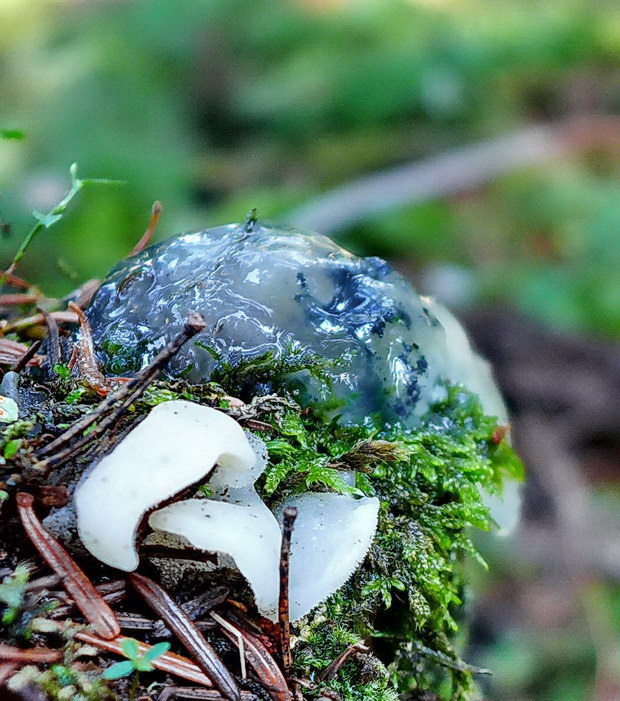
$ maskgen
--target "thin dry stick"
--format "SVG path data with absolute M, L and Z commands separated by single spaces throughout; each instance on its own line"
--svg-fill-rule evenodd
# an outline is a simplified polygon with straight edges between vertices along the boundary
M 350 657 L 359 652 L 368 652 L 369 648 L 361 643 L 357 643 L 348 647 L 339 655 L 320 673 L 318 678 L 322 681 L 329 681 L 333 679 L 343 665 Z
M 32 343 L 30 347 L 27 350 L 17 362 L 12 369 L 14 372 L 19 373 L 27 366 L 34 357 L 42 345 L 42 341 L 39 340 Z
M 0 687 L 5 684 L 12 675 L 18 668 L 20 664 L 13 662 L 5 662 L 0 665 Z
M 222 626 L 222 632 L 231 640 L 237 643 L 240 651 L 248 661 L 261 683 L 274 701 L 290 701 L 290 694 L 286 680 L 277 664 L 260 639 L 251 632 L 233 624 L 222 616 L 212 612 L 211 616 Z
M 211 617 L 224 629 L 232 635 L 239 649 L 241 674 L 242 679 L 247 679 L 247 672 L 245 660 L 244 640 L 239 630 L 215 612 L 211 612 Z
M 151 217 L 148 226 L 143 235 L 136 245 L 129 254 L 130 257 L 140 253 L 149 244 L 157 226 L 159 218 L 163 210 L 162 204 L 158 201 L 153 203 Z
M 47 352 L 49 365 L 53 368 L 62 361 L 58 326 L 54 317 L 41 307 L 38 307 L 38 311 L 43 315 L 48 331 L 48 345 Z
M 37 294 L 23 293 L 12 293 L 10 294 L 4 294 L 0 295 L 0 306 L 16 306 L 34 304 L 41 298 Z
M 225 698 L 231 701 L 240 701 L 240 694 L 236 682 L 230 673 L 189 617 L 167 593 L 164 589 L 152 580 L 142 575 L 134 573 L 130 577 L 130 582 L 147 603 L 164 621 L 185 647 L 197 664 L 210 678 L 215 686 Z
M 191 313 L 181 333 L 156 355 L 149 365 L 144 368 L 131 380 L 101 402 L 97 409 L 76 422 L 60 436 L 39 451 L 38 457 L 43 458 L 61 449 L 81 434 L 94 423 L 110 412 L 114 412 L 113 421 L 117 419 L 121 412 L 134 401 L 159 374 L 167 363 L 180 349 L 187 341 L 205 328 L 205 320 L 200 314 Z M 67 454 L 63 454 L 62 459 L 64 459 L 87 443 L 95 432 L 91 433 Z M 60 457 L 58 453 L 53 460 L 48 461 L 49 466 L 60 463 Z
M 4 662 L 14 662 L 26 664 L 52 663 L 61 661 L 63 657 L 62 651 L 53 649 L 40 647 L 40 648 L 21 649 L 0 642 L 0 659 Z
M 36 325 L 44 323 L 45 320 L 43 314 L 39 313 L 38 314 L 11 322 L 8 323 L 1 327 L 0 331 L 4 334 L 21 331 Z M 68 311 L 57 311 L 51 312 L 51 316 L 58 322 L 63 323 L 77 323 L 78 319 L 74 312 Z
M 115 615 L 89 579 L 59 543 L 46 531 L 33 510 L 34 496 L 22 492 L 17 494 L 16 501 L 19 515 L 25 530 L 33 544 L 43 558 L 55 573 L 61 577 L 64 586 L 86 619 L 101 637 L 111 639 L 119 635 L 120 627 Z
M 83 380 L 89 387 L 102 396 L 107 396 L 110 390 L 110 385 L 98 366 L 95 351 L 95 347 L 90 325 L 82 309 L 76 304 L 70 301 L 67 306 L 78 315 L 81 333 L 81 338 L 76 345 L 77 351 L 77 362 L 80 374 Z
M 158 697 L 156 701 L 171 701 L 174 699 L 183 699 L 201 701 L 221 701 L 223 698 L 219 692 L 212 690 L 202 689 L 191 687 L 166 687 Z M 245 691 L 241 691 L 241 698 L 247 701 L 257 701 L 257 697 L 251 692 Z
M 280 558 L 280 583 L 278 613 L 278 617 L 280 636 L 281 653 L 285 675 L 289 676 L 292 665 L 292 659 L 290 641 L 289 586 L 290 544 L 295 521 L 298 513 L 296 507 L 288 507 L 284 510 L 283 529 Z

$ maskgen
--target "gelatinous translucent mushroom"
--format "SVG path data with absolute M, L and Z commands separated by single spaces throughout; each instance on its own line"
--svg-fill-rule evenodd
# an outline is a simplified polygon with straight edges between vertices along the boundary
M 480 368 L 449 351 L 454 340 L 461 332 L 458 322 L 418 294 L 406 280 L 381 259 L 356 257 L 323 235 L 251 223 L 230 225 L 174 237 L 118 264 L 105 279 L 87 312 L 98 350 L 109 374 L 127 375 L 138 370 L 181 329 L 189 311 L 199 311 L 208 323 L 204 333 L 180 352 L 170 366 L 169 372 L 195 382 L 206 381 L 221 363 L 234 364 L 269 353 L 273 359 L 292 354 L 313 353 L 337 364 L 330 370 L 331 384 L 329 388 L 309 372 L 294 372 L 286 379 L 302 401 L 320 407 L 323 399 L 343 399 L 339 414 L 344 421 L 359 421 L 371 413 L 411 427 L 442 390 L 444 380 L 468 383 Z M 482 402 L 491 414 L 497 409 L 497 392 L 491 380 L 490 393 L 478 382 Z M 248 397 L 270 392 L 268 376 L 242 389 Z M 460 342 L 459 346 L 469 359 L 475 357 L 469 345 Z

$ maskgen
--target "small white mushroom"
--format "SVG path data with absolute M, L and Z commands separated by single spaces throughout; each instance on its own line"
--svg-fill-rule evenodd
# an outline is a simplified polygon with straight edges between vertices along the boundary
M 359 499 L 331 493 L 307 493 L 287 498 L 275 511 L 281 523 L 284 509 L 290 505 L 299 509 L 291 541 L 289 592 L 290 618 L 296 620 L 304 616 L 343 585 L 361 563 L 370 547 L 376 530 L 379 506 L 379 499 L 366 497 Z
M 253 483 L 256 456 L 242 429 L 236 421 L 222 412 L 192 402 L 176 400 L 160 404 L 88 473 L 76 490 L 75 499 L 79 535 L 85 547 L 97 558 L 108 565 L 128 571 L 134 570 L 139 563 L 135 542 L 139 524 L 148 511 L 209 475 L 217 463 L 221 479 L 238 488 Z
M 344 495 L 307 493 L 289 498 L 279 506 L 276 512 L 280 519 L 285 506 L 297 506 L 298 514 L 291 542 L 289 593 L 291 621 L 304 616 L 346 582 L 366 555 L 376 529 L 379 500 L 375 498 L 355 499 Z M 225 501 L 195 499 L 178 502 L 152 513 L 148 521 L 151 527 L 181 536 L 197 548 L 230 556 L 253 590 L 257 607 L 263 616 L 276 620 L 279 590 L 278 566 L 281 541 L 281 532 L 275 517 L 250 487 L 242 490 L 231 490 Z
M 254 593 L 256 605 L 263 615 L 275 619 L 277 609 L 279 582 L 279 556 L 281 536 L 280 528 L 272 513 L 254 492 L 256 499 L 249 498 L 246 506 L 208 499 L 192 499 L 178 502 L 155 512 L 149 517 L 149 525 L 153 528 L 184 537 L 192 546 L 206 551 L 226 554 L 232 558 L 237 568 L 249 583 Z M 241 501 L 239 494 L 233 494 L 234 501 Z

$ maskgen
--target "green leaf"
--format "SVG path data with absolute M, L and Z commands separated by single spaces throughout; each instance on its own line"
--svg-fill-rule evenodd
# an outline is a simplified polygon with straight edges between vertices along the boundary
M 131 660 L 132 660 L 140 656 L 139 646 L 138 642 L 132 638 L 127 638 L 121 642 L 121 647 L 123 654 Z
M 22 140 L 25 138 L 25 134 L 22 130 L 16 129 L 0 129 L 0 138 L 8 140 Z
M 71 376 L 71 372 L 68 366 L 60 363 L 54 365 L 53 369 L 56 374 L 64 380 L 68 380 Z
M 102 678 L 109 680 L 116 680 L 128 676 L 133 673 L 134 669 L 133 663 L 127 659 L 126 661 L 118 662 L 105 669 L 102 674 Z
M 22 442 L 22 439 L 13 439 L 8 442 L 5 446 L 3 455 L 6 460 L 13 458 L 21 446 Z
M 145 653 L 144 658 L 150 661 L 152 661 L 163 654 L 165 654 L 169 650 L 171 646 L 169 642 L 162 642 L 153 646 Z

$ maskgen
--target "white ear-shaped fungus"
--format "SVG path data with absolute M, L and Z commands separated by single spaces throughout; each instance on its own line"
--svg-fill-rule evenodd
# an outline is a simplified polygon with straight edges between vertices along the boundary
M 247 505 L 238 505 L 244 501 L 242 494 L 234 494 L 235 490 L 231 490 L 232 503 L 207 499 L 192 499 L 175 503 L 151 514 L 149 524 L 152 528 L 182 536 L 196 548 L 228 555 L 233 559 L 237 568 L 246 579 L 253 590 L 257 607 L 263 615 L 275 619 L 277 608 L 279 585 L 279 557 L 281 538 L 280 528 L 272 513 L 253 490 L 244 490 Z
M 223 412 L 188 401 L 175 400 L 160 404 L 105 457 L 91 470 L 77 488 L 74 496 L 80 538 L 91 554 L 108 565 L 128 571 L 134 570 L 138 564 L 135 540 L 140 522 L 148 511 L 209 475 L 217 463 L 222 480 L 225 472 L 227 483 L 239 487 L 254 483 L 253 471 L 256 456 L 239 424 Z
M 372 542 L 376 529 L 380 501 L 376 498 L 355 499 L 348 496 L 329 493 L 307 493 L 288 498 L 278 506 L 276 514 L 281 522 L 284 509 L 290 505 L 299 509 L 291 541 L 289 592 L 290 618 L 296 620 L 304 616 L 342 586 L 350 577 L 363 560 Z

